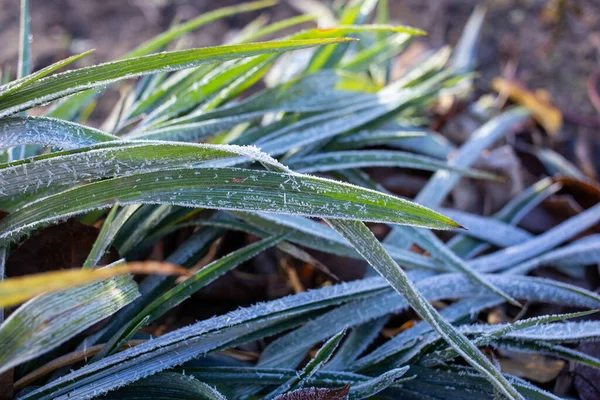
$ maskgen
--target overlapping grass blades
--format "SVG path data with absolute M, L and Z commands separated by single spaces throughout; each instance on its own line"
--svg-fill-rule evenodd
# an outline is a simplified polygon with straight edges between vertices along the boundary
M 136 398 L 140 391 L 165 398 L 243 398 L 254 395 L 274 398 L 299 388 L 349 387 L 349 398 L 493 398 L 499 393 L 509 399 L 556 399 L 553 395 L 500 371 L 477 347 L 491 345 L 519 351 L 535 351 L 599 368 L 600 361 L 562 344 L 599 338 L 600 326 L 592 321 L 555 323 L 564 318 L 588 315 L 584 313 L 526 319 L 509 325 L 471 324 L 480 311 L 510 301 L 546 302 L 585 309 L 600 309 L 598 294 L 559 281 L 523 276 L 534 268 L 552 266 L 571 268 L 600 262 L 598 235 L 578 237 L 600 221 L 599 204 L 537 237 L 514 225 L 561 186 L 547 177 L 523 192 L 491 218 L 444 209 L 441 204 L 462 176 L 495 179 L 494 175 L 470 168 L 479 156 L 529 116 L 521 107 L 506 110 L 479 127 L 457 151 L 444 137 L 412 122 L 426 120 L 428 107 L 442 94 L 463 93 L 471 78 L 476 38 L 483 17 L 478 10 L 453 58 L 448 48 L 440 50 L 392 83 L 389 63 L 420 30 L 386 25 L 387 1 L 351 0 L 328 18 L 340 26 L 329 29 L 307 29 L 278 41 L 247 43 L 314 18 L 301 16 L 268 25 L 259 17 L 227 46 L 159 53 L 180 36 L 216 19 L 270 6 L 269 0 L 222 8 L 179 25 L 136 48 L 120 61 L 53 74 L 86 53 L 63 61 L 0 87 L 0 139 L 2 148 L 34 144 L 45 152 L 0 164 L 0 207 L 11 213 L 0 220 L 0 256 L 11 252 L 27 234 L 74 215 L 103 226 L 83 268 L 94 269 L 111 243 L 128 259 L 144 257 L 147 249 L 173 233 L 193 229 L 165 260 L 191 269 L 228 230 L 244 231 L 262 239 L 212 261 L 182 283 L 165 276 L 149 276 L 137 287 L 128 275 L 36 298 L 15 311 L 0 329 L 0 370 L 16 367 L 20 378 L 35 368 L 37 381 L 18 396 L 24 399 L 93 398 L 108 393 L 115 398 Z M 189 325 L 125 350 L 121 346 L 147 325 L 223 274 L 271 247 L 322 268 L 310 251 L 366 260 L 381 275 L 333 285 L 243 308 Z M 435 171 L 416 201 L 434 210 L 386 193 L 359 168 L 377 166 Z M 122 98 L 102 130 L 73 122 L 107 84 L 143 75 L 132 87 L 122 86 Z M 368 348 L 390 316 L 411 307 L 423 320 L 374 349 Z M 58 346 L 67 342 L 74 353 L 99 345 L 98 354 L 70 371 L 47 368 L 46 360 L 65 354 Z M 261 339 L 270 340 L 255 366 L 215 352 Z M 451 217 L 472 230 L 457 230 L 446 243 L 430 232 L 395 224 L 444 229 L 461 228 Z M 391 232 L 381 244 L 361 220 L 390 224 Z M 28 117 L 17 113 L 59 99 L 44 117 Z M 267 73 L 267 87 L 248 97 L 244 92 Z M 289 50 L 303 50 L 307 55 L 303 62 L 279 55 Z M 91 334 L 78 334 L 91 324 L 108 317 L 107 323 Z M 450 299 L 457 300 L 438 313 L 429 302 Z M 409 251 L 411 242 L 429 252 L 425 255 Z M 316 345 L 321 348 L 306 364 L 302 362 Z M 305 174 L 320 172 L 348 182 Z M 471 367 L 451 364 L 458 355 Z M 377 8 L 377 25 L 367 24 Z M 313 219 L 326 217 L 330 227 Z

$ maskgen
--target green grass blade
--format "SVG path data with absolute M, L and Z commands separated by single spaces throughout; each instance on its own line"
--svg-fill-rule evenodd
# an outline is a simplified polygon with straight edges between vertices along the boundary
M 524 399 L 521 395 L 482 353 L 465 336 L 461 334 L 450 324 L 443 319 L 438 313 L 422 296 L 416 289 L 399 266 L 392 259 L 366 226 L 360 222 L 355 222 L 334 220 L 328 222 L 347 240 L 351 243 L 376 270 L 389 281 L 390 285 L 402 295 L 419 315 L 433 327 L 466 361 L 480 372 L 502 393 L 510 399 Z
M 292 378 L 276 389 L 264 397 L 267 399 L 273 399 L 280 395 L 285 393 L 303 384 L 315 374 L 329 359 L 333 354 L 346 333 L 345 329 L 328 340 L 319 350 L 314 357 L 307 364 L 297 376 Z
M 142 44 L 127 54 L 124 58 L 137 57 L 145 55 L 163 48 L 174 40 L 188 32 L 196 29 L 202 26 L 220 19 L 242 13 L 254 11 L 270 7 L 278 3 L 276 0 L 264 0 L 262 1 L 255 1 L 227 7 L 220 8 L 203 14 L 184 23 L 173 26 L 168 30 L 152 39 Z
M 232 168 L 204 168 L 196 170 L 176 169 L 143 173 L 105 180 L 74 188 L 30 203 L 0 221 L 0 240 L 12 239 L 34 228 L 57 221 L 66 217 L 95 209 L 107 208 L 115 204 L 159 203 L 201 208 L 269 212 L 396 223 L 444 229 L 456 227 L 455 223 L 440 214 L 411 202 L 385 194 L 335 181 L 304 175 Z
M 63 67 L 72 63 L 92 53 L 95 50 L 90 50 L 85 52 L 72 56 L 48 66 L 32 74 L 25 76 L 24 77 L 11 82 L 4 86 L 0 87 L 0 99 L 25 87 Z
M 272 42 L 212 47 L 161 53 L 133 58 L 72 70 L 41 79 L 22 89 L 0 100 L 0 118 L 36 106 L 41 105 L 77 92 L 96 87 L 104 86 L 117 81 L 146 74 L 164 71 L 172 71 L 199 66 L 205 64 L 275 52 L 292 50 L 347 41 L 350 39 L 324 39 L 320 40 L 300 40 L 277 42 Z
M 117 400 L 139 400 L 141 393 L 143 397 L 164 400 L 227 400 L 227 398 L 216 389 L 188 375 L 170 372 L 162 372 L 111 393 L 110 399 Z
M 131 336 L 137 332 L 136 328 L 141 328 L 141 323 L 147 324 L 152 322 L 199 290 L 212 282 L 220 276 L 233 269 L 265 250 L 279 243 L 286 235 L 276 235 L 244 247 L 214 261 L 203 268 L 187 279 L 156 299 L 124 326 L 107 344 L 101 353 L 96 356 L 97 360 L 115 351 Z
M 19 54 L 17 72 L 17 78 L 22 78 L 30 74 L 32 69 L 31 53 L 30 32 L 29 0 L 21 0 L 20 5 L 20 21 L 19 44 Z

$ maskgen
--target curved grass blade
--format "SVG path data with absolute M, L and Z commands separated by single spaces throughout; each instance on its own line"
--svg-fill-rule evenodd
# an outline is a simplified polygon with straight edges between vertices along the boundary
M 141 328 L 140 324 L 145 320 L 144 325 L 152 322 L 199 290 L 215 280 L 220 276 L 233 269 L 242 263 L 252 258 L 263 251 L 279 243 L 286 235 L 278 235 L 260 241 L 233 252 L 212 262 L 191 276 L 187 279 L 156 299 L 145 308 L 134 318 L 122 328 L 118 334 L 113 337 L 96 357 L 97 360 L 109 354 L 117 349 L 137 331 L 135 327 Z
M 158 51 L 162 49 L 171 42 L 186 33 L 199 27 L 222 18 L 249 11 L 257 10 L 271 6 L 277 2 L 265 0 L 225 7 L 203 14 L 184 23 L 173 26 L 167 31 L 142 44 L 132 51 L 127 54 L 124 58 L 137 57 L 146 55 L 154 51 Z M 64 99 L 53 107 L 47 114 L 49 116 L 68 120 L 72 120 L 81 109 L 94 100 L 98 93 L 88 90 L 83 93 L 79 93 Z
M 144 173 L 101 181 L 78 187 L 29 203 L 0 221 L 0 240 L 10 240 L 31 229 L 91 210 L 110 207 L 115 204 L 169 204 L 190 207 L 246 211 L 260 211 L 311 216 L 397 223 L 444 229 L 457 226 L 452 221 L 433 211 L 402 199 L 343 183 L 320 178 L 289 173 L 282 173 L 232 168 L 205 168 L 196 170 L 176 169 Z
M 52 64 L 32 74 L 29 74 L 6 85 L 0 86 L 0 99 L 23 88 L 61 68 L 74 62 L 92 53 L 95 50 L 89 50 Z
M 111 315 L 135 299 L 139 295 L 136 284 L 130 276 L 117 276 L 76 288 L 37 297 L 28 302 L 16 310 L 0 327 L 0 373 L 8 369 L 49 351 L 90 326 Z
M 494 366 L 465 336 L 461 334 L 450 324 L 443 319 L 438 313 L 422 296 L 416 289 L 402 270 L 389 255 L 367 227 L 361 222 L 332 220 L 328 222 L 347 240 L 353 245 L 356 249 L 390 284 L 394 289 L 400 293 L 422 318 L 426 321 L 471 365 L 481 373 L 504 395 L 510 399 L 523 399 L 522 395 L 518 392 L 504 376 L 498 372 Z
M 228 400 L 225 396 L 220 393 L 214 388 L 190 376 L 172 372 L 162 372 L 127 386 L 112 393 L 109 397 L 114 400 L 141 400 L 151 398 L 165 400 Z
M 241 156 L 254 160 L 277 164 L 275 160 L 269 158 L 254 148 L 228 145 L 213 145 L 170 142 L 128 141 L 118 141 L 70 151 L 57 152 L 7 164 L 0 165 L 0 193 L 7 197 L 27 195 L 54 186 L 70 186 L 116 176 L 127 176 L 137 173 L 185 167 L 189 168 L 202 167 L 203 162 L 224 158 L 230 158 Z
M 41 79 L 18 91 L 0 100 L 0 118 L 36 106 L 44 104 L 68 95 L 99 86 L 104 86 L 117 81 L 146 74 L 164 71 L 172 71 L 199 66 L 199 65 L 281 51 L 286 51 L 348 41 L 348 39 L 319 39 L 315 40 L 300 40 L 277 42 L 271 42 L 213 47 L 161 53 L 133 58 L 72 70 Z
M 390 370 L 366 382 L 360 383 L 351 387 L 348 399 L 368 399 L 399 381 L 399 380 L 409 369 L 408 365 L 404 367 Z M 401 380 L 403 381 L 413 379 L 411 378 Z
M 389 143 L 399 140 L 421 137 L 425 137 L 429 132 L 424 129 L 416 127 L 406 127 L 400 127 L 396 130 L 388 129 L 384 129 L 362 130 L 336 137 L 324 148 L 327 150 L 348 150 L 357 149 L 369 146 L 382 145 L 389 145 Z
M 490 330 L 483 335 L 476 337 L 473 341 L 474 345 L 478 346 L 484 346 L 489 344 L 496 340 L 508 335 L 514 332 L 532 327 L 546 329 L 555 329 L 553 324 L 548 325 L 550 322 L 561 321 L 568 319 L 586 316 L 598 312 L 596 310 L 582 312 L 553 315 L 547 315 L 521 320 L 511 324 L 504 324 L 500 326 L 489 325 Z M 431 367 L 438 364 L 448 361 L 458 356 L 458 353 L 453 349 L 447 349 L 434 352 L 435 354 L 423 357 L 419 362 L 422 365 Z
M 267 399 L 272 399 L 295 388 L 300 387 L 318 371 L 329 359 L 335 351 L 345 334 L 345 329 L 328 340 L 319 350 L 314 357 L 307 364 L 298 375 L 292 378 L 276 389 L 264 397 Z
M 126 54 L 126 58 L 142 56 L 161 49 L 165 46 L 184 34 L 216 20 L 242 13 L 259 10 L 270 7 L 278 3 L 276 0 L 262 0 L 221 8 L 203 14 L 184 23 L 173 26 L 168 30 L 142 44 L 135 49 Z

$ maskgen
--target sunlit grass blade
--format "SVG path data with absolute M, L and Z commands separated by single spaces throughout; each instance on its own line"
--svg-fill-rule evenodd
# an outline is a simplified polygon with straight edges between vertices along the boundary
M 187 270 L 164 263 L 154 262 L 141 262 L 139 263 L 131 263 L 108 268 L 89 270 L 81 270 L 77 269 L 71 270 L 54 271 L 32 275 L 7 279 L 0 283 L 0 306 L 5 307 L 18 304 L 40 294 L 53 292 L 120 275 L 132 273 L 145 274 L 165 274 L 169 275 L 174 274 L 183 275 L 188 274 Z
M 105 180 L 78 187 L 29 203 L 0 221 L 0 240 L 13 239 L 32 229 L 90 210 L 106 208 L 118 203 L 123 205 L 140 203 L 180 205 L 186 207 L 248 211 L 259 211 L 310 216 L 375 221 L 404 224 L 443 229 L 457 227 L 454 222 L 438 213 L 403 199 L 339 182 L 305 175 L 234 168 L 204 168 L 195 170 L 185 169 L 175 169 L 138 174 Z
M 63 60 L 59 61 L 31 74 L 11 82 L 4 86 L 0 87 L 0 99 L 25 87 L 57 70 L 78 60 L 92 53 L 95 50 L 88 50 L 88 51 L 69 57 Z
M 132 301 L 139 295 L 136 284 L 130 276 L 117 276 L 83 286 L 37 297 L 28 302 L 16 310 L 0 327 L 0 372 L 38 356 L 49 351 L 88 327 L 111 315 Z M 56 285 L 55 281 L 43 281 L 47 286 L 46 291 L 52 290 L 52 285 Z M 97 279 L 104 279 L 109 274 L 96 274 Z M 72 271 L 64 271 L 62 276 L 66 276 Z M 53 275 L 58 279 L 62 275 Z M 77 283 L 84 283 L 80 279 Z M 63 287 L 67 287 L 66 282 Z
M 477 346 L 484 346 L 513 332 L 550 323 L 550 322 L 561 321 L 568 319 L 586 316 L 598 312 L 595 310 L 582 312 L 553 315 L 547 315 L 521 320 L 511 324 L 505 324 L 499 327 L 492 326 L 492 330 L 474 339 L 473 344 Z M 441 350 L 432 355 L 423 357 L 419 363 L 426 366 L 432 366 L 450 360 L 458 355 L 454 349 Z M 546 327 L 550 329 L 551 325 Z
M 146 74 L 164 71 L 175 71 L 181 69 L 194 67 L 205 64 L 275 52 L 292 50 L 347 41 L 350 39 L 319 39 L 315 40 L 300 40 L 224 46 L 168 52 L 133 58 L 72 70 L 41 79 L 14 93 L 0 100 L 0 118 L 36 106 L 91 88 L 104 86 L 117 81 Z
M 178 24 L 172 27 L 168 30 L 140 45 L 133 50 L 127 53 L 126 57 L 139 57 L 161 49 L 172 41 L 188 32 L 196 29 L 213 21 L 238 14 L 267 8 L 277 4 L 277 0 L 263 0 L 259 1 L 249 2 L 227 7 L 220 8 L 203 14 L 184 23 Z

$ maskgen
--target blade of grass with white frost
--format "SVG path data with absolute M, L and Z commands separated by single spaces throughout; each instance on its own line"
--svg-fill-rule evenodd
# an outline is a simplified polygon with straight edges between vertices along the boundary
M 232 158 L 241 155 L 252 160 L 259 160 L 277 164 L 276 160 L 267 158 L 255 148 L 226 145 L 212 145 L 170 142 L 128 141 L 117 141 L 69 151 L 51 153 L 33 158 L 0 165 L 0 193 L 5 196 L 24 196 L 54 186 L 70 186 L 116 176 L 127 176 L 137 173 L 185 167 L 190 168 L 201 167 L 203 162 L 223 158 Z
M 389 255 L 367 227 L 361 222 L 330 220 L 329 223 L 347 240 L 353 245 L 356 249 L 384 278 L 388 280 L 391 286 L 406 299 L 413 309 L 439 333 L 467 362 L 481 373 L 502 393 L 510 399 L 523 399 L 523 397 L 481 352 L 463 335 L 458 332 L 454 327 L 443 319 L 438 313 L 422 296 L 413 285 L 402 270 Z
M 2 117 L 40 105 L 45 104 L 62 97 L 95 87 L 104 86 L 120 80 L 162 71 L 172 71 L 199 66 L 205 64 L 275 52 L 293 50 L 348 41 L 348 39 L 318 39 L 316 40 L 300 40 L 277 42 L 271 42 L 202 48 L 161 53 L 122 60 L 69 71 L 43 78 L 23 88 L 0 100 L 0 117 Z
M 527 118 L 530 113 L 526 110 L 521 108 L 517 108 L 506 112 L 489 121 L 472 134 L 469 139 L 458 151 L 448 163 L 450 166 L 461 168 L 468 168 L 474 163 L 484 149 L 490 146 L 503 136 L 513 127 Z M 440 170 L 431 178 L 415 199 L 419 203 L 425 204 L 432 207 L 439 206 L 460 178 L 459 174 L 446 171 Z M 383 243 L 395 243 L 401 240 L 402 234 L 392 229 L 385 239 Z M 399 243 L 397 247 L 403 247 Z
M 139 400 L 141 392 L 144 397 L 165 400 L 199 399 L 206 400 L 227 400 L 227 398 L 216 389 L 194 378 L 193 376 L 170 372 L 163 372 L 122 388 L 111 394 L 110 398 L 114 400 Z
M 313 346 L 345 327 L 367 323 L 382 316 L 402 312 L 409 304 L 389 287 L 386 291 L 359 301 L 340 306 L 313 319 L 302 327 L 279 338 L 270 344 L 263 352 L 258 364 L 267 367 L 295 367 Z M 414 270 L 409 273 L 409 279 L 413 280 L 418 291 L 430 302 L 455 298 L 468 298 L 462 303 L 458 303 L 446 312 L 442 311 L 443 317 L 450 322 L 476 311 L 498 304 L 502 302 L 499 297 L 491 298 L 487 289 L 460 274 L 430 275 L 415 275 Z M 486 275 L 485 278 L 503 291 L 516 298 L 521 298 L 531 302 L 547 302 L 589 308 L 597 308 L 600 303 L 600 296 L 570 285 L 559 284 L 550 280 L 534 279 L 526 277 L 504 277 L 496 275 Z M 391 356 L 404 347 L 405 339 L 393 339 L 372 357 L 368 357 L 360 363 L 364 368 Z
M 464 176 L 485 179 L 496 179 L 495 175 L 486 172 L 468 169 L 463 169 L 451 167 L 445 162 L 430 157 L 417 155 L 410 153 L 398 151 L 374 150 L 358 150 L 354 151 L 349 151 L 329 152 L 310 155 L 306 156 L 287 164 L 289 168 L 298 172 L 305 173 L 323 172 L 340 169 L 372 167 L 390 167 L 411 168 L 420 170 L 435 171 L 442 169 L 454 172 Z
M 32 398 L 51 399 L 67 399 L 62 394 L 81 395 L 94 391 L 98 395 L 119 386 L 117 382 L 124 384 L 179 364 L 212 350 L 242 336 L 255 340 L 263 336 L 250 336 L 254 329 L 260 329 L 271 321 L 283 319 L 311 311 L 391 290 L 386 282 L 380 278 L 369 278 L 363 280 L 345 283 L 308 292 L 239 310 L 192 325 L 86 366 L 52 382 L 32 393 L 25 395 L 24 399 Z M 488 279 L 494 279 L 494 283 L 516 297 L 530 298 L 545 301 L 561 301 L 577 307 L 597 307 L 600 301 L 597 295 L 579 288 L 537 278 L 519 277 L 508 279 L 489 274 Z M 448 291 L 445 298 L 451 298 L 465 294 L 464 289 L 470 294 L 477 296 L 482 294 L 484 289 L 458 274 L 433 276 L 428 285 L 434 295 L 440 295 L 438 288 Z M 270 331 L 271 335 L 280 331 Z
M 285 320 L 294 316 L 340 303 L 357 297 L 357 292 L 371 294 L 386 287 L 385 282 L 374 286 L 365 281 L 354 284 L 342 284 L 331 287 L 284 298 L 267 304 L 261 304 L 217 317 L 183 328 L 83 367 L 51 382 L 35 391 L 25 394 L 23 399 L 66 399 L 68 394 L 82 398 L 87 398 L 101 394 L 184 362 L 226 344 L 231 341 L 267 327 L 275 321 Z
M 41 117 L 13 116 L 0 119 L 0 148 L 6 148 L 19 145 L 30 144 L 38 144 L 44 146 L 51 146 L 64 149 L 73 149 L 93 145 L 99 143 L 119 140 L 120 138 L 93 128 L 67 121 L 51 118 Z
M 0 372 L 34 358 L 49 351 L 93 324 L 106 318 L 135 299 L 139 295 L 136 284 L 130 276 L 120 276 L 111 278 L 76 288 L 34 298 L 16 310 L 0 327 Z
M 233 168 L 206 168 L 197 170 L 177 169 L 144 173 L 105 180 L 78 187 L 37 200 L 22 207 L 0 221 L 0 240 L 10 240 L 34 228 L 94 209 L 108 208 L 116 204 L 167 204 L 214 209 L 269 212 L 331 218 L 352 219 L 407 224 L 444 229 L 457 227 L 452 221 L 431 210 L 402 199 L 343 183 L 305 175 Z
M 34 82 L 55 71 L 80 59 L 92 53 L 95 50 L 91 50 L 72 56 L 52 64 L 40 70 L 16 80 L 12 81 L 6 85 L 0 86 L 0 99 L 16 91 L 21 89 Z
M 581 312 L 541 316 L 529 318 L 517 321 L 511 324 L 493 325 L 489 325 L 489 330 L 484 334 L 473 339 L 473 344 L 479 347 L 485 346 L 514 332 L 532 327 L 544 329 L 551 329 L 555 327 L 555 324 L 548 325 L 548 323 L 586 316 L 598 312 L 595 310 Z M 445 349 L 434 352 L 434 354 L 426 355 L 419 360 L 419 364 L 431 367 L 445 362 L 457 357 L 458 353 L 453 349 Z M 465 330 L 468 331 L 468 326 Z
M 140 324 L 144 321 L 144 325 L 149 324 L 205 286 L 212 282 L 220 276 L 252 258 L 263 251 L 279 243 L 286 235 L 277 235 L 254 243 L 243 248 L 235 251 L 212 262 L 164 294 L 158 297 L 138 314 L 128 323 L 111 339 L 100 353 L 96 357 L 97 360 L 109 354 L 120 348 L 122 343 L 126 342 L 130 337 L 136 333 L 135 327 L 142 328 Z
M 315 355 L 299 373 L 294 377 L 290 379 L 280 386 L 265 396 L 265 399 L 273 399 L 282 394 L 301 386 L 309 379 L 328 361 L 335 351 L 343 338 L 346 332 L 343 330 L 332 337 L 319 349 Z
M 499 270 L 508 266 L 514 265 L 534 257 L 559 245 L 570 239 L 580 233 L 596 225 L 600 220 L 600 203 L 569 219 L 549 230 L 524 243 L 501 250 L 491 254 L 479 257 L 468 264 L 476 270 L 484 272 L 491 272 Z
M 415 373 L 415 379 L 404 382 L 401 387 L 394 388 L 388 393 L 395 398 L 433 398 L 441 400 L 453 400 L 459 398 L 463 400 L 470 400 L 493 399 L 497 394 L 496 390 L 474 369 L 465 367 L 451 367 L 431 369 L 411 365 L 411 373 Z M 511 381 L 527 400 L 561 400 L 561 398 L 541 389 L 525 380 L 506 374 L 504 376 Z

